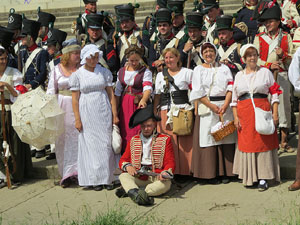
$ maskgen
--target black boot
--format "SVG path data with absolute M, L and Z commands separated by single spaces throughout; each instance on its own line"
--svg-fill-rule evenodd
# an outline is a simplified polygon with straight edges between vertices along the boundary
M 49 160 L 56 159 L 56 156 L 54 152 L 52 153 L 50 153 L 46 158 L 46 160 Z
M 128 197 L 128 196 L 124 189 L 122 188 L 124 187 L 119 187 L 121 188 L 116 189 L 115 193 L 118 198 L 121 198 Z
M 31 150 L 31 157 L 35 157 L 36 153 L 36 149 L 32 149 L 34 150 Z
M 45 149 L 44 149 L 40 151 L 36 151 L 35 159 L 36 158 L 41 158 L 45 157 L 46 151 L 45 153 Z
M 128 195 L 133 201 L 139 205 L 152 205 L 154 204 L 154 200 L 153 197 L 149 197 L 147 193 L 144 190 L 135 188 L 128 191 Z

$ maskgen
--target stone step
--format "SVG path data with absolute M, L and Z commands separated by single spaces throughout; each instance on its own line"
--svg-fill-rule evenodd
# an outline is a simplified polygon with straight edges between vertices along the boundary
M 33 158 L 34 176 L 35 179 L 52 179 L 59 180 L 60 176 L 58 172 L 58 167 L 56 161 L 57 160 L 46 160 L 45 158 L 41 159 L 37 159 Z M 293 152 L 295 153 L 283 153 L 283 154 L 279 156 L 280 169 L 281 179 L 295 179 L 296 163 L 296 156 L 297 152 Z
M 79 13 L 84 11 L 83 6 L 82 8 L 78 7 L 74 7 L 70 8 L 66 8 L 48 9 L 44 10 L 42 7 L 42 10 L 46 12 L 52 13 L 58 17 L 67 16 L 78 16 Z M 151 1 L 146 3 L 141 3 L 141 5 L 137 12 L 137 17 L 141 12 L 144 16 L 145 13 L 149 14 L 154 11 L 155 6 L 155 2 Z M 236 1 L 232 0 L 231 1 L 221 2 L 221 8 L 225 10 L 234 10 L 240 8 L 241 4 Z M 98 9 L 101 10 L 107 11 L 114 14 L 114 10 L 113 5 L 99 5 Z M 19 13 L 24 12 L 26 17 L 31 18 L 32 18 L 36 17 L 37 11 L 35 10 L 25 11 L 23 7 L 23 10 L 19 12 L 17 11 Z M 193 9 L 193 3 L 189 2 L 185 5 L 186 10 L 184 11 L 189 11 Z M 2 20 L 6 20 L 8 12 L 4 12 L 6 13 L 0 13 L 0 21 Z M 1 8 L 1 4 L 0 2 L 0 6 Z
M 61 3 L 61 0 L 36 0 L 35 3 L 40 5 L 42 10 L 56 15 L 55 27 L 64 31 L 68 33 L 68 39 L 74 37 L 70 31 L 71 23 L 75 21 L 81 11 L 83 12 L 84 8 L 83 4 L 79 8 L 79 1 L 64 0 L 63 6 Z M 20 4 L 24 1 L 16 0 L 15 1 L 9 0 L 8 4 L 1 1 L 0 4 L 0 8 L 5 5 L 5 7 L 9 8 L 6 12 L 1 13 L 2 11 L 0 10 L 0 25 L 6 26 L 7 24 L 8 11 L 10 8 L 15 7 L 17 14 L 22 12 L 25 14 L 26 18 L 36 20 L 37 15 L 37 11 L 33 8 L 32 1 L 29 6 Z M 136 15 L 136 22 L 140 28 L 142 27 L 145 17 L 149 15 L 154 11 L 155 7 L 155 1 L 143 0 L 137 2 L 141 3 Z M 231 15 L 237 11 L 241 6 L 241 2 L 238 0 L 230 0 L 226 1 L 220 1 L 220 7 L 224 10 L 224 14 Z M 114 0 L 112 1 L 101 1 L 102 4 L 98 4 L 98 10 L 103 10 L 108 12 L 114 14 L 114 5 L 123 3 L 119 0 L 114 4 Z M 188 0 L 185 5 L 185 12 L 191 11 L 194 8 L 192 0 Z M 49 7 L 44 7 L 43 4 L 49 4 Z M 18 6 L 23 5 L 22 6 L 19 10 Z M 57 5 L 57 8 L 53 7 Z
M 55 12 L 57 8 L 58 9 L 65 9 L 65 11 L 71 10 L 75 7 L 79 7 L 83 8 L 85 6 L 81 0 L 64 0 L 62 5 L 62 0 L 7 0 L 0 2 L 0 12 L 8 12 L 10 8 L 14 8 L 18 11 L 35 11 L 39 7 L 46 11 L 47 10 Z M 124 4 L 129 2 L 126 0 L 101 0 L 101 5 L 99 1 L 98 4 L 99 9 L 113 9 L 112 5 L 113 6 L 119 4 Z M 141 6 L 148 7 L 155 7 L 155 1 L 144 0 L 134 1 L 134 2 L 138 2 Z M 228 4 L 234 4 L 241 5 L 241 0 L 229 0 L 227 1 L 220 1 L 221 6 Z M 185 5 L 193 5 L 193 0 L 188 0 Z
M 46 160 L 45 158 L 39 159 L 32 158 L 34 169 L 34 178 L 39 179 L 54 179 L 59 180 L 60 176 L 58 172 L 58 167 L 56 161 L 57 160 Z M 284 153 L 279 156 L 280 169 L 281 179 L 295 179 L 296 163 L 296 157 L 297 151 L 296 151 L 292 153 Z M 298 135 L 298 131 L 295 132 L 297 133 L 290 133 L 289 138 L 289 145 L 293 147 L 293 148 L 297 148 L 298 140 L 299 139 Z

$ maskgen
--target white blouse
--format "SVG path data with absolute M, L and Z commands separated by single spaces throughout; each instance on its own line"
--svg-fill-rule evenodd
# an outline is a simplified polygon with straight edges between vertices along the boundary
M 211 96 L 225 96 L 227 92 L 228 91 L 232 91 L 233 79 L 233 78 L 232 74 L 229 68 L 225 65 L 221 64 L 220 66 L 211 68 L 206 68 L 201 65 L 197 66 L 194 70 L 194 74 L 192 82 L 192 89 L 190 97 L 190 101 L 192 102 L 203 97 L 207 96 L 208 94 Z M 210 93 L 209 92 L 210 88 L 211 84 L 212 86 Z M 214 76 L 214 81 L 213 79 Z
M 288 73 L 289 79 L 292 84 L 294 87 L 296 93 L 300 93 L 300 49 L 299 47 L 294 55 L 290 65 Z
M 20 71 L 16 69 L 11 67 L 7 67 L 4 73 L 0 79 L 0 81 L 9 83 L 14 88 L 18 95 L 21 93 L 17 90 L 16 91 L 16 86 L 21 85 L 23 85 L 23 75 Z M 14 103 L 15 102 L 17 98 L 10 94 L 10 92 L 5 87 L 4 91 L 5 95 L 5 99 L 9 99 L 10 99 L 10 101 Z M 8 92 L 9 94 L 9 98 L 8 97 Z
M 191 69 L 185 68 L 182 67 L 181 69 L 176 75 L 172 76 L 174 78 L 174 82 L 178 87 L 181 90 L 189 90 L 191 85 L 193 76 L 193 72 Z M 157 75 L 155 83 L 155 94 L 160 94 L 164 93 L 164 88 L 166 84 L 165 79 L 164 81 L 164 76 L 162 72 L 159 72 Z M 171 92 L 176 91 L 176 90 L 169 82 L 169 92 Z M 182 104 L 180 105 L 175 105 L 178 106 L 180 108 L 185 108 L 189 106 L 188 104 Z M 162 110 L 166 110 L 168 106 L 164 106 L 160 109 Z
M 138 72 L 139 71 L 127 71 L 126 69 L 125 73 L 124 80 L 127 85 L 132 86 L 134 83 L 135 77 Z M 117 96 L 121 96 L 123 89 L 123 87 L 120 81 L 119 80 L 119 71 L 118 73 L 118 77 L 115 90 L 115 95 Z M 151 84 L 152 84 L 152 73 L 150 70 L 146 69 L 144 73 L 143 79 L 143 83 L 146 82 L 151 82 Z M 147 91 L 145 90 L 150 90 L 152 93 L 152 85 L 149 85 L 143 85 L 143 92 Z
M 270 94 L 269 88 L 273 86 L 275 82 L 273 75 L 269 69 L 265 68 L 261 68 L 255 73 L 247 74 L 243 71 L 238 72 L 235 77 L 234 85 L 233 87 L 232 102 L 229 106 L 235 106 L 237 105 L 238 97 L 250 92 L 249 88 L 251 84 L 253 89 L 253 93 L 267 94 L 266 95 Z M 279 102 L 278 93 L 273 93 L 271 96 L 271 104 L 276 103 L 274 102 Z

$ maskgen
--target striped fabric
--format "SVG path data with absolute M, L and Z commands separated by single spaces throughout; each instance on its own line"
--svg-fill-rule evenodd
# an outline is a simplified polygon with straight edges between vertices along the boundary
M 114 179 L 113 173 L 116 166 L 116 162 L 114 154 L 112 150 L 111 142 L 112 128 L 112 112 L 111 107 L 107 93 L 105 89 L 108 86 L 112 86 L 112 80 L 113 78 L 111 72 L 101 66 L 97 65 L 94 72 L 90 72 L 84 69 L 84 65 L 72 74 L 69 82 L 72 90 L 80 90 L 79 110 L 83 128 L 78 137 L 78 178 L 80 186 L 99 185 L 110 184 Z

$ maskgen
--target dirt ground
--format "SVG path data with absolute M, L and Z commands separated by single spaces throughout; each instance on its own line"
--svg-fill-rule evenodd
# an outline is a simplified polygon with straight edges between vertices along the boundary
M 162 224 L 256 224 L 260 222 L 268 224 L 285 224 L 289 221 L 300 218 L 300 191 L 290 192 L 286 189 L 293 181 L 284 181 L 279 185 L 270 188 L 264 192 L 260 192 L 256 189 L 251 189 L 243 187 L 241 183 L 236 182 L 228 184 L 212 185 L 201 185 L 194 182 L 187 182 L 182 189 L 173 184 L 172 190 L 164 197 L 155 199 L 155 205 L 151 207 L 144 207 L 135 205 L 129 198 L 119 199 L 114 195 L 114 191 L 110 191 L 104 190 L 99 192 L 93 191 L 85 191 L 78 187 L 73 187 L 65 189 L 54 185 L 53 180 L 33 180 L 26 183 L 14 190 L 9 190 L 6 188 L 0 189 L 0 214 L 2 218 L 2 224 L 42 224 L 46 222 L 49 224 L 57 224 L 62 221 L 67 220 L 76 220 L 83 216 L 87 211 L 93 215 L 112 209 L 122 207 L 130 211 L 131 216 L 140 218 L 147 217 L 157 218 Z M 159 224 L 160 222 L 156 222 L 153 224 Z

